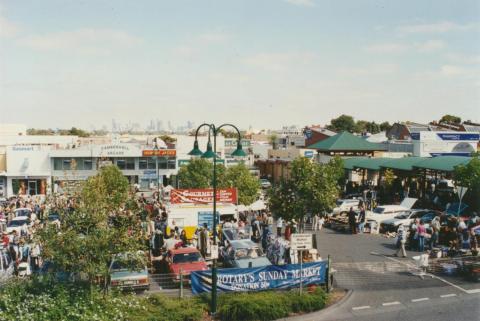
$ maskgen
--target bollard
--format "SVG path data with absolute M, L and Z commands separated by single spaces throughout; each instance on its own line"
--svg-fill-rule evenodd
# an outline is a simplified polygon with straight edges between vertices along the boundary
M 183 271 L 184 270 L 180 269 L 180 292 L 179 294 L 180 298 L 183 298 L 184 294 L 183 291 L 184 293 L 183 289 L 184 291 L 183 286 Z

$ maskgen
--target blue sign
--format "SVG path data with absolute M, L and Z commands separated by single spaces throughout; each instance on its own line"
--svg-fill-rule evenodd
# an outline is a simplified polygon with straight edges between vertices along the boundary
M 213 211 L 202 211 L 198 212 L 198 227 L 203 227 L 204 225 L 204 223 L 206 223 L 209 230 L 213 230 Z M 219 222 L 219 213 L 218 211 L 216 212 L 217 216 L 217 222 Z
M 437 135 L 441 140 L 448 141 L 479 141 L 480 139 L 480 134 L 472 133 L 461 133 L 454 132 L 450 133 L 437 133 Z
M 293 264 L 278 266 L 273 265 L 255 268 L 218 269 L 217 274 L 217 288 L 219 292 L 239 292 L 256 291 L 272 289 L 285 289 L 299 286 L 301 281 L 303 285 L 318 284 L 325 284 L 327 281 L 327 273 L 328 260 L 317 262 L 305 263 L 301 269 L 299 264 Z M 211 271 L 196 271 L 191 273 L 191 280 L 192 290 L 194 294 L 198 294 L 211 291 Z
M 420 138 L 420 133 L 418 132 L 412 132 L 411 134 L 410 132 L 411 139 L 414 140 L 419 140 Z
M 304 151 L 304 156 L 307 158 L 312 158 L 314 156 L 314 152 L 312 151 Z

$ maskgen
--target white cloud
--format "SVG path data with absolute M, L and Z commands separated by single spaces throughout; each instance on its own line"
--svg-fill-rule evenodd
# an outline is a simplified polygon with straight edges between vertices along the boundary
M 402 53 L 408 50 L 409 46 L 404 44 L 398 43 L 381 43 L 383 44 L 378 44 L 370 45 L 366 47 L 365 48 L 366 51 L 372 53 L 386 53 L 390 54 L 395 53 Z
M 476 64 L 480 64 L 480 55 L 468 55 L 457 53 L 448 53 L 447 55 L 446 53 L 446 58 L 450 61 L 454 63 L 463 64 L 471 64 L 475 65 Z
M 123 31 L 108 29 L 97 29 L 85 28 L 72 31 L 57 32 L 40 35 L 35 35 L 29 36 L 19 39 L 18 44 L 40 51 L 67 51 L 94 54 L 108 54 L 117 49 L 129 48 L 141 42 L 140 39 Z
M 8 38 L 12 37 L 17 34 L 18 30 L 19 30 L 18 26 L 10 21 L 0 13 L 0 38 Z
M 402 33 L 444 33 L 452 31 L 467 31 L 475 28 L 476 24 L 470 23 L 472 24 L 457 24 L 453 22 L 447 21 L 442 22 L 427 24 L 419 24 L 407 25 L 399 26 L 396 30 Z
M 428 40 L 421 43 L 415 43 L 411 44 L 407 43 L 385 43 L 369 45 L 364 48 L 366 52 L 378 54 L 399 54 L 403 53 L 416 51 L 422 53 L 428 53 L 438 51 L 446 47 L 446 43 L 441 40 Z
M 294 5 L 301 6 L 305 6 L 310 7 L 315 6 L 315 2 L 312 0 L 283 0 L 286 2 Z
M 197 36 L 196 39 L 199 42 L 205 44 L 211 44 L 222 43 L 228 40 L 229 36 L 229 35 L 222 31 L 220 32 L 209 32 L 203 33 Z
M 396 73 L 399 68 L 397 64 L 392 64 L 386 63 L 384 64 L 372 64 L 365 67 L 353 67 L 341 68 L 338 72 L 343 76 L 341 77 L 345 77 L 354 76 L 352 77 L 363 76 L 361 77 L 367 76 L 384 75 Z
M 416 44 L 415 47 L 419 52 L 426 52 L 426 53 L 430 52 L 434 52 L 445 48 L 446 47 L 446 43 L 444 41 L 440 40 L 428 40 L 427 42 L 421 43 Z
M 316 56 L 314 53 L 308 52 L 290 52 L 268 53 L 259 53 L 245 58 L 243 61 L 248 65 L 264 69 L 265 70 L 272 71 L 276 72 L 283 71 L 309 63 L 313 61 Z
M 443 65 L 440 70 L 441 74 L 447 76 L 459 76 L 468 74 L 470 72 L 465 68 L 460 66 L 454 65 Z
M 211 32 L 206 32 L 193 36 L 185 42 L 173 48 L 172 52 L 181 56 L 185 58 L 191 58 L 206 48 L 210 46 L 222 44 L 228 41 L 230 37 L 230 35 L 223 31 L 209 31 Z

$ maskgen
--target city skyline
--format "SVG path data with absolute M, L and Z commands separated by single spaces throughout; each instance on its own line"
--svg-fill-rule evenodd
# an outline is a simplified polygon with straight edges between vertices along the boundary
M 355 119 L 392 122 L 409 120 L 426 123 L 447 114 L 455 114 L 466 120 L 480 121 L 480 25 L 478 19 L 480 8 L 478 1 L 435 1 L 392 3 L 388 1 L 329 2 L 317 0 L 221 1 L 148 1 L 136 2 L 107 0 L 82 2 L 50 0 L 46 1 L 0 1 L 0 99 L 1 123 L 23 123 L 35 128 L 79 127 L 87 129 L 111 124 L 112 117 L 120 123 L 150 124 L 150 120 L 161 120 L 167 129 L 168 123 L 185 124 L 187 119 L 198 124 L 204 121 L 219 123 L 234 122 L 243 128 L 278 128 L 292 123 L 301 126 L 315 123 L 325 124 L 342 114 L 352 115 Z

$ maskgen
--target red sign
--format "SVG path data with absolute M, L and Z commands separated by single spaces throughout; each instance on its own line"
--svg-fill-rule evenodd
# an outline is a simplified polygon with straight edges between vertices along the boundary
M 207 189 L 171 189 L 171 203 L 174 204 L 184 203 L 199 204 L 204 204 L 213 203 L 213 188 Z M 228 188 L 226 189 L 217 189 L 216 198 L 217 202 L 222 203 L 228 203 L 237 204 L 237 192 L 236 188 Z
M 160 149 L 156 150 L 144 150 L 143 149 L 142 154 L 144 157 L 155 156 L 174 157 L 176 156 L 176 150 L 174 149 Z

